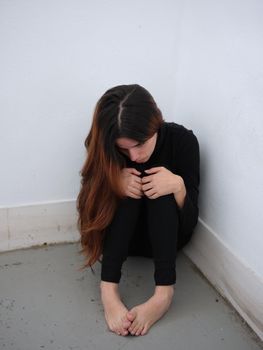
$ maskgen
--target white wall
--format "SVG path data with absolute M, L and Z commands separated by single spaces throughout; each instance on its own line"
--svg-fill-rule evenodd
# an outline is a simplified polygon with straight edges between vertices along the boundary
M 175 40 L 179 15 L 174 1 L 145 1 L 135 0 L 125 3 L 119 0 L 111 1 L 61 1 L 57 0 L 41 1 L 2 1 L 0 3 L 0 43 L 1 47 L 0 64 L 0 116 L 1 120 L 0 137 L 0 157 L 1 161 L 0 184 L 0 207 L 7 207 L 62 200 L 75 199 L 79 190 L 79 173 L 84 157 L 84 140 L 87 135 L 93 110 L 96 102 L 106 89 L 119 84 L 139 83 L 145 86 L 155 96 L 165 114 L 173 106 L 173 86 L 172 71 L 174 67 Z
M 175 101 L 176 119 L 194 129 L 200 141 L 201 155 L 201 178 L 200 217 L 250 268 L 262 277 L 263 265 L 262 251 L 263 243 L 263 204 L 263 54 L 263 2 L 259 0 L 228 1 L 187 0 L 182 15 L 182 25 L 180 38 L 178 63 L 175 76 L 176 84 Z
M 262 204 L 263 192 L 263 122 L 262 118 L 263 106 L 263 48 L 262 44 L 263 24 L 263 4 L 261 0 L 225 0 L 219 1 L 198 0 L 185 0 L 181 18 L 180 37 L 178 37 L 177 64 L 175 68 L 175 119 L 195 131 L 200 143 L 201 157 L 200 215 L 195 234 L 189 245 L 185 248 L 185 252 L 211 282 L 232 304 L 263 340 L 263 264 L 262 251 L 263 243 L 262 226 L 263 208 Z

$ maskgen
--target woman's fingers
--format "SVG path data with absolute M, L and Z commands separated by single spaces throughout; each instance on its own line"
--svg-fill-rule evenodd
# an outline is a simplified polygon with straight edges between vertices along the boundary
M 145 194 L 148 198 L 153 196 L 158 194 L 157 193 L 155 190 L 149 190 L 145 192 Z
M 135 182 L 141 185 L 142 183 L 141 178 L 136 176 L 134 179 Z
M 127 196 L 130 197 L 138 199 L 141 198 L 141 194 L 140 194 L 132 189 L 133 190 L 131 190 L 127 192 Z
M 142 188 L 143 192 L 144 192 L 149 190 L 153 188 L 153 186 L 150 182 L 149 184 L 142 185 L 143 189 Z
M 140 172 L 134 168 L 129 168 L 131 169 L 131 173 L 138 176 L 142 173 Z
M 133 174 L 138 176 L 142 173 L 141 172 L 134 168 L 125 168 L 123 169 L 126 173 L 127 172 L 131 174 Z
M 124 174 L 123 181 L 124 188 L 126 189 L 126 195 L 136 199 L 141 198 L 143 194 L 142 187 L 142 180 L 139 176 L 141 173 L 134 168 L 124 168 L 123 171 L 123 176 Z
M 140 196 L 141 198 L 142 194 L 142 190 L 139 188 L 133 186 L 129 188 L 129 192 L 134 195 L 136 196 Z
M 142 196 L 133 195 L 135 194 L 130 194 L 129 197 L 136 199 L 140 199 L 141 197 Z

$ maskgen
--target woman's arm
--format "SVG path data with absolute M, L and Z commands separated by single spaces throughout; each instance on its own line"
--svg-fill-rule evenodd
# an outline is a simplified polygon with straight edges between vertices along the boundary
M 187 132 L 181 140 L 180 148 L 176 150 L 178 153 L 178 157 L 179 161 L 176 165 L 176 172 L 175 179 L 177 182 L 177 190 L 179 181 L 181 183 L 180 190 L 174 193 L 175 199 L 179 208 L 179 213 L 180 229 L 185 232 L 189 232 L 192 231 L 197 222 L 199 213 L 198 204 L 199 187 L 200 177 L 199 170 L 200 164 L 199 144 L 197 139 L 193 132 Z
M 174 188 L 173 193 L 178 206 L 181 210 L 183 206 L 184 206 L 186 194 L 186 189 L 183 178 L 181 176 L 175 175 L 174 176 Z

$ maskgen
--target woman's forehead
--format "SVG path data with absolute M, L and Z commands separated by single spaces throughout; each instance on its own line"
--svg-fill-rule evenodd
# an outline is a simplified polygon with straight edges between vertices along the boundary
M 116 140 L 116 145 L 122 148 L 131 148 L 136 146 L 139 145 L 139 142 L 129 138 L 119 138 L 117 139 Z

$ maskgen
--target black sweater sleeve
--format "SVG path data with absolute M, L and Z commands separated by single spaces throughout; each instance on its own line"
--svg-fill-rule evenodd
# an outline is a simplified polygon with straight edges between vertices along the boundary
M 182 208 L 178 207 L 179 217 L 179 230 L 183 232 L 184 235 L 190 235 L 197 223 L 198 219 L 199 210 L 198 205 L 199 185 L 200 179 L 200 162 L 199 145 L 198 141 L 196 137 L 191 130 L 187 130 L 182 136 L 180 142 L 180 146 L 177 150 L 178 157 L 177 158 L 176 170 L 177 170 L 176 174 L 181 176 L 184 181 L 186 189 L 186 195 L 184 204 Z

